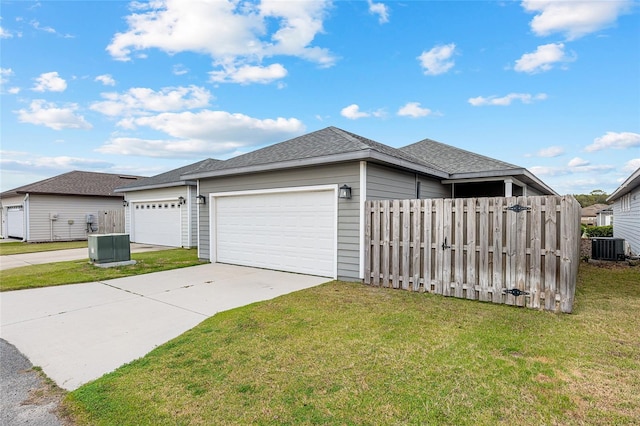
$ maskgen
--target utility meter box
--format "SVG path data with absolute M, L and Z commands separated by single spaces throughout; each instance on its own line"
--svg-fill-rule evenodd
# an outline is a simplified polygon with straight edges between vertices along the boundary
M 103 263 L 122 262 L 130 260 L 130 242 L 128 234 L 113 233 L 115 234 L 96 234 L 88 236 L 88 241 L 89 259 L 95 263 Z

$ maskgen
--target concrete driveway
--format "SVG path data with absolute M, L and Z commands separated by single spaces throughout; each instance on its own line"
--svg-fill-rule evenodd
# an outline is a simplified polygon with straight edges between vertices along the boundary
M 0 336 L 15 346 L 62 388 L 72 390 L 146 354 L 151 350 L 190 329 L 215 313 L 318 285 L 330 280 L 326 278 L 220 264 L 207 264 L 187 268 L 98 282 L 0 293 Z

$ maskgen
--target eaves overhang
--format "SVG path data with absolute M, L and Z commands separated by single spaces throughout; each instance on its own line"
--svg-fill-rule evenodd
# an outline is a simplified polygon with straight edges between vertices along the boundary
M 118 188 L 114 190 L 114 192 L 121 193 L 133 192 L 146 190 L 167 188 L 183 186 L 195 186 L 197 185 L 196 181 L 186 180 L 181 181 L 166 183 L 161 183 L 139 186 L 122 188 Z
M 636 188 L 640 186 L 640 168 L 639 168 L 620 185 L 612 194 L 607 197 L 606 201 L 609 202 L 614 201 L 630 192 Z
M 448 173 L 416 163 L 395 157 L 372 150 L 360 150 L 346 153 L 292 160 L 225 169 L 212 170 L 193 173 L 187 173 L 182 176 L 182 179 L 202 179 L 219 177 L 279 170 L 341 163 L 351 161 L 358 161 L 369 160 L 388 164 L 416 172 L 429 175 L 440 178 L 449 178 Z
M 451 174 L 450 177 L 442 182 L 447 184 L 473 180 L 478 181 L 487 180 L 505 179 L 510 177 L 523 182 L 545 193 L 552 195 L 559 195 L 558 193 L 526 169 L 522 168 L 510 169 L 485 171 L 479 172 L 457 173 Z

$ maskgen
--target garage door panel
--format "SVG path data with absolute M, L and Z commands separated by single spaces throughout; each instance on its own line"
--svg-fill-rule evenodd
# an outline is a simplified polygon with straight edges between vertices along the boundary
M 327 276 L 333 276 L 335 267 L 335 203 L 333 191 L 310 191 L 306 192 L 294 192 L 244 195 L 216 198 L 215 224 L 215 238 L 217 261 L 227 263 Z
M 181 247 L 180 207 L 176 202 L 156 201 L 148 201 L 150 202 L 133 203 L 133 231 L 132 241 L 140 243 L 160 245 L 174 247 Z
M 22 206 L 13 206 L 7 208 L 7 231 L 8 237 L 19 238 L 24 238 L 24 210 Z

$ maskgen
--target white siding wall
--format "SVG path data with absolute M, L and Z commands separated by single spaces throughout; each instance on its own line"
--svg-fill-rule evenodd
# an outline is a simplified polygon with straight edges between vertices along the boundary
M 57 241 L 64 240 L 80 240 L 87 239 L 86 214 L 94 214 L 97 218 L 98 211 L 122 209 L 122 199 L 118 198 L 56 195 L 41 195 L 31 194 L 29 198 L 28 221 L 28 232 L 27 241 L 32 242 Z M 50 220 L 50 213 L 58 213 L 58 219 L 54 221 Z
M 636 187 L 630 194 L 630 211 L 622 211 L 621 206 L 622 197 L 618 199 L 614 202 L 613 209 L 613 232 L 615 238 L 624 238 L 631 248 L 632 253 L 636 255 L 640 254 L 640 187 Z
M 195 204 L 195 195 L 189 195 L 195 193 L 195 188 L 186 186 L 173 187 L 130 192 L 124 194 L 126 200 L 132 203 L 144 201 L 173 200 L 177 201 L 180 196 L 185 198 L 187 204 L 181 205 L 181 245 L 184 247 L 196 247 L 196 242 L 195 232 L 191 234 L 191 240 L 189 240 L 189 227 L 196 228 Z M 126 210 L 125 232 L 131 233 L 131 204 Z M 193 203 L 190 216 L 189 202 Z
M 200 257 L 208 260 L 210 255 L 209 250 L 209 199 L 208 194 L 222 192 L 322 185 L 349 185 L 352 189 L 352 200 L 338 200 L 338 279 L 355 280 L 359 279 L 360 246 L 359 242 L 360 238 L 359 224 L 360 212 L 359 206 L 360 194 L 359 182 L 360 176 L 360 166 L 358 162 L 351 163 L 305 168 L 208 179 L 200 180 L 200 193 L 207 196 L 207 205 L 200 205 L 199 211 L 200 219 L 199 239 Z

